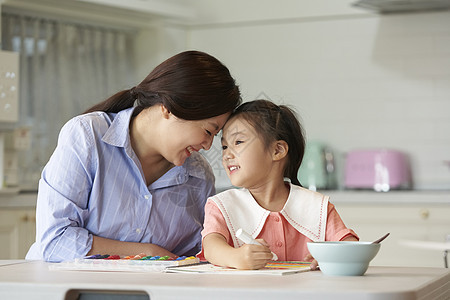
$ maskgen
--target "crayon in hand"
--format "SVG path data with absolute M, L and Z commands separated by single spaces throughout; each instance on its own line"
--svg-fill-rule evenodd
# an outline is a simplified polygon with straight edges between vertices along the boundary
M 243 242 L 247 244 L 261 245 L 261 243 L 257 242 L 251 235 L 246 232 L 241 228 L 239 228 L 236 232 L 236 237 L 239 239 Z M 272 252 L 273 258 L 274 261 L 278 260 L 278 258 L 276 254 Z

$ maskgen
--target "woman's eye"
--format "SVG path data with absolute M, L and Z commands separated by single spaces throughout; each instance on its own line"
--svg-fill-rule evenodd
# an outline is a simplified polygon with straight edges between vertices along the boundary
M 210 136 L 212 136 L 212 133 L 208 130 L 206 130 L 206 133 Z
M 226 150 L 227 148 L 227 146 L 226 145 L 222 145 L 222 150 Z
M 239 144 L 243 143 L 243 141 L 237 140 L 236 142 L 235 140 L 235 145 L 239 145 Z

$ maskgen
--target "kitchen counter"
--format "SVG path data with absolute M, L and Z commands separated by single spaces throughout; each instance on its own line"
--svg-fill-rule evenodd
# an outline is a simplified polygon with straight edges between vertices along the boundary
M 32 207 L 32 208 L 36 207 L 37 196 L 37 192 L 25 193 L 20 193 L 17 191 L 0 190 L 0 208 L 17 208 Z
M 318 192 L 330 196 L 330 201 L 333 203 L 378 204 L 413 204 L 450 205 L 450 191 L 445 190 L 439 191 L 412 190 L 408 191 L 393 191 L 385 192 L 363 191 L 353 191 L 327 190 Z
M 394 190 L 387 192 L 378 192 L 367 190 L 320 190 L 317 192 L 330 196 L 331 203 L 336 203 L 379 204 L 434 204 L 438 205 L 439 204 L 450 205 L 450 190 Z M 234 187 L 221 187 L 217 189 L 217 193 Z
M 81 293 L 87 293 L 105 296 L 106 293 L 119 294 L 124 297 L 128 294 L 147 296 L 152 300 L 171 299 L 274 299 L 278 298 L 285 299 L 381 299 L 385 300 L 396 299 L 450 299 L 450 270 L 442 268 L 390 267 L 370 267 L 364 276 L 347 277 L 335 276 L 327 276 L 318 271 L 307 272 L 282 276 L 258 275 L 245 276 L 241 275 L 220 275 L 165 273 L 155 272 L 141 273 L 119 272 L 67 271 L 48 270 L 50 263 L 34 261 L 0 265 L 0 299 L 7 299 L 76 299 Z
M 385 192 L 363 191 L 329 190 L 321 190 L 320 193 L 330 196 L 330 201 L 335 204 L 337 203 L 360 204 L 378 204 L 382 205 L 387 204 L 403 204 L 446 205 L 450 205 L 450 191 L 443 190 L 441 191 L 395 191 Z M 0 190 L 0 208 L 25 207 L 36 207 L 37 193 L 35 192 L 26 193 L 10 192 Z

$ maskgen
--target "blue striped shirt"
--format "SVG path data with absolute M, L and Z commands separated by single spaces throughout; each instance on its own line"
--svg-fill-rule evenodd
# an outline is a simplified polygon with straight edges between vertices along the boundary
M 42 172 L 38 190 L 36 241 L 29 250 L 26 259 L 37 259 L 56 262 L 85 256 L 91 248 L 93 235 L 121 241 L 150 243 L 158 245 L 178 255 L 194 255 L 201 250 L 201 233 L 204 217 L 204 206 L 207 198 L 215 193 L 214 184 L 214 176 L 211 168 L 201 154 L 193 153 L 182 166 L 174 167 L 152 184 L 147 187 L 140 163 L 130 144 L 129 125 L 133 109 L 131 108 L 115 114 L 96 112 L 75 117 L 65 124 L 61 130 L 56 149 Z

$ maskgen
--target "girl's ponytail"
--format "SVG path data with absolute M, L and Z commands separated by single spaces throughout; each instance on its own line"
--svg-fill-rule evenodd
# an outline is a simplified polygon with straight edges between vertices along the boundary
M 280 105 L 280 113 L 283 124 L 282 128 L 280 128 L 281 138 L 286 141 L 289 147 L 288 154 L 288 161 L 285 168 L 284 172 L 284 176 L 290 179 L 291 183 L 297 185 L 301 186 L 301 185 L 298 179 L 298 171 L 304 156 L 305 148 L 305 141 L 303 129 L 295 114 L 291 109 L 284 105 Z

